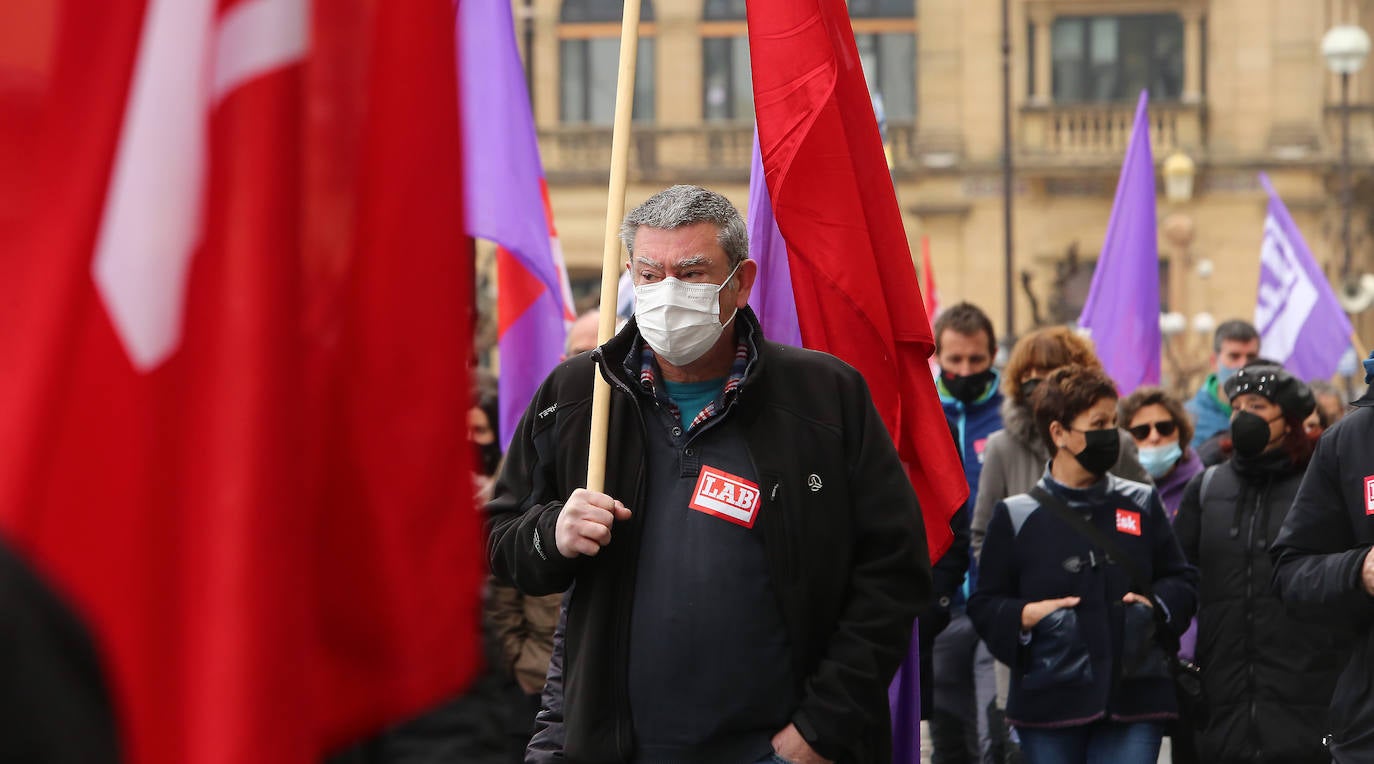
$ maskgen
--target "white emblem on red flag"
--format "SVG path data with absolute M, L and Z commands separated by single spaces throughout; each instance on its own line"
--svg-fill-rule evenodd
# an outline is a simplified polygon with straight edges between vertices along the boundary
M 690 508 L 718 517 L 750 529 L 755 522 L 760 501 L 760 493 L 758 485 L 745 479 L 706 465 L 701 470 Z
M 216 20 L 214 0 L 151 0 L 145 13 L 138 52 L 92 263 L 92 277 L 134 367 L 146 371 L 156 367 L 176 350 L 181 336 L 186 284 L 193 254 L 202 241 L 210 111 L 223 97 L 252 78 L 303 59 L 307 48 L 308 4 L 305 0 L 247 0 L 234 5 Z

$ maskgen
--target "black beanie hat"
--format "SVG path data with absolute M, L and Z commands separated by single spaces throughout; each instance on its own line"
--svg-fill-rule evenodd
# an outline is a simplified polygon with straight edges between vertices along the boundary
M 1242 394 L 1257 394 L 1279 406 L 1285 419 L 1299 423 L 1311 414 L 1317 404 L 1309 386 L 1276 364 L 1252 362 L 1238 371 L 1225 382 L 1224 391 L 1230 400 Z

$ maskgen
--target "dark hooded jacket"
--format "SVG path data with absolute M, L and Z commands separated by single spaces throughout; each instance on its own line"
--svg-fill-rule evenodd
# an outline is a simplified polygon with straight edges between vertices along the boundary
M 1330 755 L 1339 764 L 1374 761 L 1374 598 L 1366 592 L 1361 578 L 1364 561 L 1374 544 L 1374 395 L 1368 393 L 1353 404 L 1356 408 L 1323 434 L 1270 554 L 1275 562 L 1275 580 L 1284 603 L 1309 606 L 1307 618 L 1353 633 L 1353 647 L 1333 691 L 1326 727 L 1331 736 Z
M 1268 552 L 1300 487 L 1304 465 L 1296 464 L 1281 450 L 1252 458 L 1236 456 L 1230 461 L 1210 468 L 1189 482 L 1174 527 L 1186 557 L 1199 568 L 1201 580 L 1196 661 L 1201 665 L 1211 717 L 1196 739 L 1203 762 L 1324 762 L 1330 759 L 1322 743 L 1328 703 L 1349 647 L 1348 635 L 1313 618 L 1309 606 L 1283 603 L 1271 589 L 1272 568 Z
M 1158 494 L 1151 486 L 1107 475 L 1088 488 L 1076 489 L 1059 484 L 1047 471 L 1038 485 L 1086 519 L 1119 550 L 1110 554 L 1033 495 L 1021 493 L 996 503 L 978 585 L 968 605 L 968 615 L 993 656 L 1012 669 L 1006 719 L 1016 725 L 1034 727 L 1080 726 L 1102 719 L 1123 722 L 1156 721 L 1177 717 L 1177 707 L 1163 652 L 1164 640 L 1150 637 L 1157 623 L 1147 605 L 1122 603 L 1126 593 L 1139 590 L 1115 555 L 1128 555 L 1134 568 L 1151 583 L 1155 604 L 1175 638 L 1186 629 L 1195 609 L 1197 572 L 1182 556 Z M 1054 611 L 1023 635 L 1021 613 L 1028 603 L 1067 596 L 1080 596 L 1079 606 Z M 1138 671 L 1147 662 L 1155 671 Z

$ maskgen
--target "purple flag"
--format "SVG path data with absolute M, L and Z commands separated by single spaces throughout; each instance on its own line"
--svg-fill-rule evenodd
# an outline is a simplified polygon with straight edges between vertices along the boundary
M 756 128 L 753 148 L 748 209 L 750 256 L 757 263 L 758 273 L 749 302 L 759 319 L 765 334 L 772 341 L 801 347 L 802 343 L 799 321 L 794 299 L 786 244 L 780 232 L 773 214 L 771 199 L 765 179 Z
M 519 419 L 545 377 L 563 357 L 568 323 L 574 318 L 566 270 L 554 231 L 532 114 L 517 45 L 510 3 L 502 2 L 464 2 L 458 4 L 458 64 L 464 136 L 464 175 L 467 234 L 497 243 L 500 440 L 503 450 L 509 445 Z
M 1124 397 L 1142 385 L 1159 384 L 1161 359 L 1159 265 L 1157 245 L 1155 176 L 1149 137 L 1148 92 L 1142 91 L 1138 103 L 1132 133 L 1124 158 L 1112 212 L 1085 306 L 1078 322 L 1094 342 L 1098 357 Z
M 1351 345 L 1352 325 L 1288 211 L 1266 175 L 1260 173 L 1260 182 L 1269 195 L 1261 254 L 1261 266 L 1254 320 L 1261 337 L 1262 355 L 1282 363 L 1295 376 L 1305 380 L 1330 378 L 1335 373 L 1341 357 Z
M 921 709 L 920 673 L 921 669 L 918 621 L 912 624 L 912 637 L 906 656 L 888 689 L 889 707 L 892 735 L 892 764 L 922 764 L 920 731 Z

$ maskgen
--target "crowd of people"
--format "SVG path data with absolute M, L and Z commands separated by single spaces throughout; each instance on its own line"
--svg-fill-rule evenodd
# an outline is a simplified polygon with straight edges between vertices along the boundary
M 956 547 L 932 568 L 914 494 L 860 376 L 831 356 L 772 343 L 748 304 L 757 266 L 748 258 L 744 221 L 724 196 L 696 187 L 676 185 L 627 214 L 622 233 L 637 298 L 634 317 L 598 348 L 595 310 L 573 326 L 566 360 L 539 389 L 503 458 L 493 432 L 496 408 L 488 390 L 476 396 L 471 423 L 490 531 L 489 637 L 497 692 L 482 707 L 500 707 L 500 731 L 483 762 L 887 762 L 894 729 L 917 721 L 889 716 L 888 685 L 914 639 L 922 650 L 922 705 L 934 763 L 1156 762 L 1166 736 L 1175 762 L 1347 762 L 1374 758 L 1374 706 L 1368 692 L 1374 652 L 1374 455 L 1369 394 L 1348 406 L 1327 381 L 1298 379 L 1266 357 L 1256 328 L 1236 319 L 1215 330 L 1211 372 L 1188 400 L 1158 386 L 1119 394 L 1087 338 L 1065 326 L 1025 334 L 999 359 L 996 329 L 985 312 L 967 301 L 945 309 L 934 323 L 936 386 L 970 494 L 952 522 Z M 606 490 L 584 489 L 594 368 L 612 384 Z M 382 738 L 406 739 L 415 722 Z

